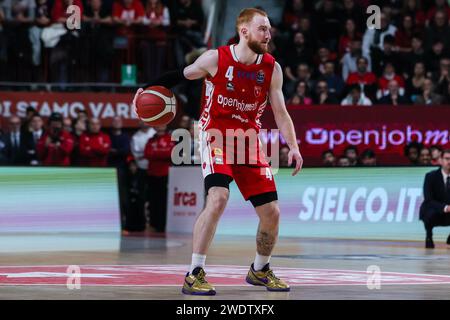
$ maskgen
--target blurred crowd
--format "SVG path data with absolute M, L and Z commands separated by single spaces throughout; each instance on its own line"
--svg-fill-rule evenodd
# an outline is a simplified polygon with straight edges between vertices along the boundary
M 196 0 L 11 0 L 0 0 L 0 81 L 39 82 L 54 82 L 58 83 L 77 82 L 120 82 L 121 64 L 138 64 L 138 82 L 148 82 L 166 69 L 184 65 L 185 55 L 198 48 L 205 47 L 203 40 L 204 13 L 200 1 Z M 72 4 L 80 7 L 81 21 L 80 29 L 76 28 L 76 22 L 72 17 L 73 11 L 67 10 Z
M 280 24 L 273 24 L 270 51 L 282 65 L 285 77 L 284 92 L 289 106 L 333 104 L 370 106 L 376 104 L 394 105 L 413 104 L 427 105 L 450 104 L 450 0 L 286 0 Z M 184 66 L 189 54 L 205 48 L 204 31 L 206 22 L 201 0 L 0 0 L 0 80 L 18 81 L 83 82 L 118 82 L 121 64 L 137 64 L 138 81 L 147 83 L 168 69 Z M 68 30 L 65 24 L 69 15 L 66 11 L 71 4 L 81 7 L 81 30 Z M 381 8 L 380 29 L 367 28 L 367 5 L 377 5 Z M 227 43 L 237 42 L 236 35 Z
M 427 105 L 450 104 L 450 0 L 381 0 L 377 1 L 353 0 L 334 1 L 330 0 L 313 1 L 303 0 L 288 0 L 283 14 L 282 23 L 272 29 L 273 38 L 271 51 L 284 68 L 285 78 L 285 86 L 284 91 L 289 105 L 312 105 L 332 104 L 368 106 L 376 104 L 393 105 L 414 104 Z M 381 9 L 380 29 L 368 28 L 366 23 L 369 16 L 366 12 L 367 5 L 378 5 Z
M 335 154 L 334 150 L 325 150 L 322 154 L 322 165 L 325 167 L 356 167 L 354 166 L 364 167 L 377 166 L 378 164 L 375 151 L 371 149 L 365 149 L 360 153 L 357 147 L 353 145 L 348 145 L 344 150 L 344 152 L 340 155 Z M 415 142 L 411 142 L 404 147 L 404 155 L 407 159 L 410 166 L 439 166 L 443 149 L 440 145 L 433 145 L 429 147 L 424 146 L 422 143 Z

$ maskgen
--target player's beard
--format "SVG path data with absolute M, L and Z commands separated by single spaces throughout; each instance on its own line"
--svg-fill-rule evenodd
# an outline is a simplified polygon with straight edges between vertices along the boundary
M 254 41 L 250 34 L 249 36 L 248 43 L 247 43 L 249 48 L 257 54 L 264 54 L 268 52 L 268 44 L 264 44 L 260 42 L 255 40 Z

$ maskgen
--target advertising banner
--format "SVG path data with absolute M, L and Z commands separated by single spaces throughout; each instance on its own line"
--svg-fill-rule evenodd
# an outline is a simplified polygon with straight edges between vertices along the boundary
M 334 150 L 336 156 L 340 156 L 348 145 L 355 145 L 360 152 L 366 149 L 372 149 L 376 154 L 378 164 L 387 165 L 408 165 L 408 160 L 404 155 L 404 146 L 411 141 L 422 142 L 425 146 L 438 145 L 444 148 L 450 148 L 449 136 L 450 132 L 450 108 L 446 106 L 381 106 L 377 105 L 370 107 L 320 106 L 288 108 L 294 123 L 302 154 L 307 166 L 314 166 L 321 165 L 321 155 L 323 151 L 330 149 Z M 273 117 L 273 113 L 268 110 L 263 115 L 262 123 L 264 128 L 277 128 Z M 266 143 L 273 137 L 261 136 L 262 143 Z
M 129 127 L 138 127 L 137 116 L 130 106 L 134 95 L 130 93 L 59 93 L 37 92 L 18 92 L 0 91 L 0 118 L 6 119 L 13 115 L 24 117 L 28 106 L 34 107 L 44 118 L 48 117 L 53 112 L 59 112 L 65 117 L 76 118 L 78 110 L 83 110 L 87 112 L 90 117 L 95 117 L 101 119 L 104 126 L 110 126 L 113 118 L 119 115 L 124 121 L 124 126 Z M 3 127 L 7 124 L 3 121 Z
M 121 228 L 117 178 L 115 169 L 97 168 L 56 168 L 34 167 L 0 167 L 0 234 L 25 232 L 40 233 L 84 232 L 97 233 L 111 232 L 120 235 Z
M 301 149 L 305 162 L 305 166 L 318 166 L 322 164 L 321 156 L 323 151 L 333 149 L 336 156 L 340 156 L 345 148 L 350 145 L 356 146 L 360 153 L 365 149 L 371 149 L 375 152 L 378 164 L 387 165 L 408 165 L 408 160 L 404 155 L 404 146 L 411 141 L 418 141 L 427 146 L 438 145 L 444 148 L 450 148 L 450 110 L 449 106 L 386 106 L 376 105 L 371 107 L 327 106 L 287 106 L 288 110 L 293 120 Z M 138 127 L 137 116 L 130 106 L 134 94 L 128 93 L 71 93 L 5 92 L 0 91 L 0 127 L 6 128 L 8 118 L 12 115 L 23 117 L 28 106 L 36 108 L 42 116 L 47 117 L 53 112 L 59 112 L 66 117 L 75 117 L 78 110 L 85 110 L 90 116 L 100 118 L 104 127 L 110 126 L 113 117 L 118 116 L 123 117 L 124 127 Z M 262 116 L 262 129 L 273 129 L 277 128 L 270 105 Z M 268 143 L 279 137 L 270 132 L 263 132 L 260 138 L 263 144 Z
M 169 177 L 167 215 L 167 226 L 166 230 L 169 232 L 192 233 L 193 227 L 197 216 L 203 208 L 204 204 L 204 187 L 202 174 L 200 166 L 185 166 L 181 167 L 171 167 L 169 173 Z
M 437 168 L 431 167 L 414 168 L 410 167 L 386 167 L 384 168 L 305 168 L 295 177 L 291 177 L 291 169 L 281 169 L 274 175 L 277 186 L 281 213 L 280 236 L 350 239 L 397 240 L 424 240 L 425 234 L 423 224 L 419 219 L 419 207 L 423 200 L 423 192 L 422 188 L 425 174 Z M 258 219 L 251 203 L 244 201 L 236 185 L 232 183 L 230 187 L 230 198 L 218 228 L 218 234 L 256 235 Z M 450 232 L 449 228 L 439 227 L 435 229 L 435 238 L 444 241 Z

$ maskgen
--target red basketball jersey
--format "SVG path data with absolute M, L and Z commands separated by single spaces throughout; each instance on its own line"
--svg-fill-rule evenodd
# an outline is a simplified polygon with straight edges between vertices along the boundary
M 203 109 L 199 124 L 201 130 L 218 129 L 225 135 L 227 129 L 242 129 L 245 131 L 249 129 L 254 129 L 257 133 L 261 127 L 260 118 L 268 102 L 268 96 L 275 60 L 269 53 L 258 55 L 255 63 L 248 65 L 239 62 L 235 52 L 235 45 L 229 46 L 223 46 L 218 48 L 218 70 L 214 77 L 209 76 L 204 80 L 205 84 L 203 103 Z

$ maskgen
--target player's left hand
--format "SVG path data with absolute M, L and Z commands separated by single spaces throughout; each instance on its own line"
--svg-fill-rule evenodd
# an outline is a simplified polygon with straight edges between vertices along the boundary
M 298 148 L 294 148 L 290 150 L 288 154 L 288 166 L 291 166 L 294 159 L 296 163 L 296 164 L 295 168 L 292 173 L 292 176 L 294 176 L 301 170 L 303 163 L 303 159 Z

